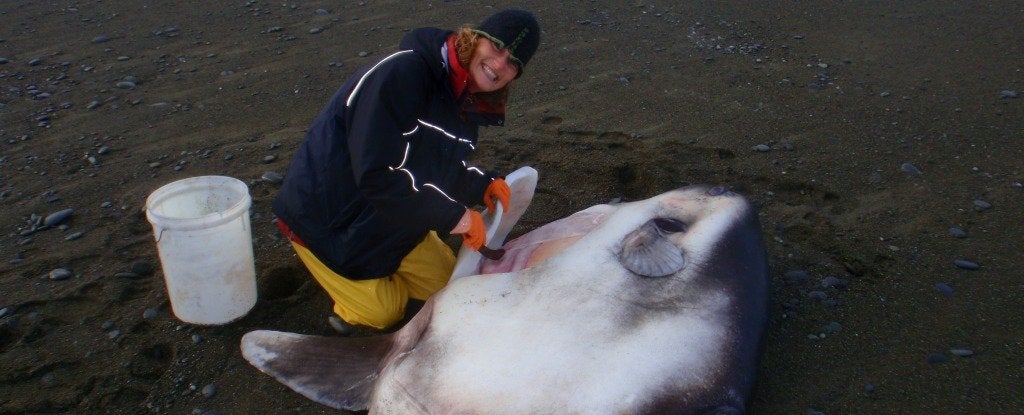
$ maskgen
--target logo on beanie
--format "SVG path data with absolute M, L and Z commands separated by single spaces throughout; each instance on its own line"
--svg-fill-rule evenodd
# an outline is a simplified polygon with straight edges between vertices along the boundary
M 529 28 L 523 28 L 512 42 L 508 45 L 508 49 L 514 54 L 517 48 L 525 39 L 529 32 Z

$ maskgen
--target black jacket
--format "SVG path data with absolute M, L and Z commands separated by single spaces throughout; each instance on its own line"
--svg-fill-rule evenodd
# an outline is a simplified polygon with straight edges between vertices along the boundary
M 444 235 L 456 225 L 468 206 L 480 204 L 487 185 L 497 175 L 467 165 L 464 160 L 475 149 L 480 121 L 470 121 L 459 109 L 462 103 L 455 97 L 449 78 L 449 71 L 442 48 L 450 32 L 431 28 L 412 30 L 400 43 L 401 50 L 357 71 L 339 90 L 309 128 L 305 140 L 297 150 L 273 207 L 275 215 L 287 225 L 322 262 L 340 275 L 357 280 L 383 277 L 394 273 L 405 256 L 433 229 Z M 499 117 L 492 123 L 501 124 L 503 118 Z

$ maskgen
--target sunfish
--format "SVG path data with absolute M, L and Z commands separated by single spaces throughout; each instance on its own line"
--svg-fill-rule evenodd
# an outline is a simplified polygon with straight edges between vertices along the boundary
M 640 201 L 610 205 L 598 205 L 546 225 L 505 244 L 506 255 L 498 262 L 483 261 L 482 274 L 455 279 L 431 298 L 408 324 L 393 334 L 359 338 L 325 337 L 261 330 L 246 333 L 240 342 L 243 355 L 250 363 L 306 397 L 329 407 L 383 414 L 742 414 L 751 387 L 767 315 L 768 271 L 762 236 L 754 209 L 745 198 L 722 187 L 690 186 Z

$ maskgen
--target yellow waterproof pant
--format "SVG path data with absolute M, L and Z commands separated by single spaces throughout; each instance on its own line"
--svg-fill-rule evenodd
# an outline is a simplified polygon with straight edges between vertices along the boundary
M 411 298 L 424 301 L 447 284 L 455 266 L 455 257 L 450 247 L 443 242 L 432 230 L 402 261 L 397 271 L 392 276 L 366 280 L 351 280 L 332 271 L 305 247 L 292 241 L 292 245 L 300 259 L 334 302 L 333 311 L 349 324 L 369 326 L 378 329 L 385 329 L 403 318 L 407 301 Z

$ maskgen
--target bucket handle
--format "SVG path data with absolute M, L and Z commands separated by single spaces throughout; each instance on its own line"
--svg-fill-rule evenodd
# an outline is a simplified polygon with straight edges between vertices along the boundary
M 155 239 L 157 243 L 159 243 L 162 237 L 162 235 L 165 229 L 163 228 L 158 228 L 159 232 L 155 235 Z

